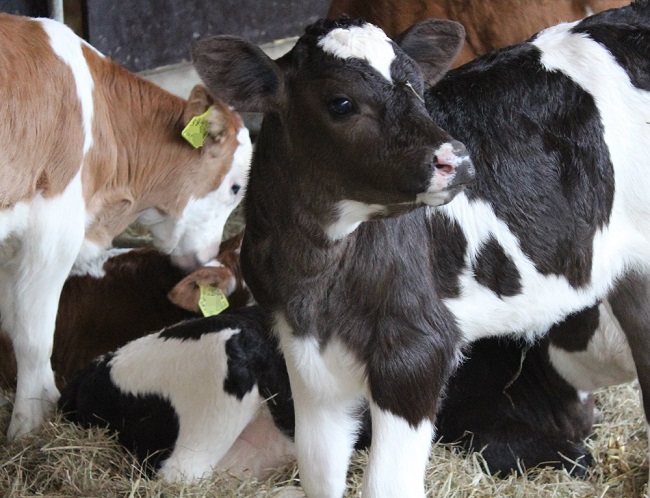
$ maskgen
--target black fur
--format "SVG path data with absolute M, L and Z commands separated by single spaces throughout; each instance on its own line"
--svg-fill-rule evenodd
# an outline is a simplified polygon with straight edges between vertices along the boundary
M 483 57 L 451 72 L 426 94 L 427 107 L 435 121 L 468 147 L 477 172 L 476 179 L 466 190 L 468 197 L 487 201 L 519 240 L 523 250 L 541 273 L 565 276 L 574 287 L 590 284 L 593 238 L 596 231 L 608 223 L 613 201 L 614 175 L 599 115 L 592 97 L 561 72 L 548 72 L 540 64 L 540 53 L 534 46 L 523 44 Z
M 568 316 L 564 321 L 553 326 L 549 332 L 549 337 L 552 344 L 565 350 L 571 352 L 582 351 L 586 350 L 589 342 L 598 328 L 600 320 L 598 305 L 594 305 L 581 311 Z
M 100 358 L 76 374 L 62 391 L 58 407 L 65 417 L 85 427 L 99 426 L 108 428 L 117 434 L 119 442 L 135 454 L 140 461 L 147 463 L 146 470 L 151 471 L 158 469 L 171 452 L 178 436 L 179 422 L 175 411 L 169 402 L 162 397 L 154 394 L 143 396 L 134 396 L 124 392 L 112 382 L 110 375 L 110 362 L 115 354 L 108 354 Z
M 507 255 L 497 240 L 492 237 L 483 245 L 478 255 L 474 267 L 475 278 L 478 282 L 494 291 L 499 297 L 519 295 L 522 290 L 519 272 L 511 258 Z
M 97 360 L 74 376 L 64 389 L 58 406 L 68 419 L 87 427 L 95 425 L 105 426 L 116 432 L 121 443 L 136 454 L 141 461 L 146 461 L 156 470 L 169 455 L 178 436 L 179 422 L 177 414 L 169 401 L 154 393 L 146 396 L 134 396 L 124 392 L 114 384 L 110 376 L 110 361 L 116 354 L 112 353 Z M 158 336 L 164 340 L 178 340 L 182 342 L 197 340 L 204 334 L 217 333 L 225 329 L 241 330 L 227 341 L 228 371 L 224 384 L 224 390 L 240 399 L 257 384 L 261 395 L 271 399 L 268 406 L 276 425 L 288 435 L 292 437 L 295 423 L 288 377 L 283 359 L 277 348 L 277 341 L 267 333 L 266 317 L 259 307 L 250 307 L 237 310 L 226 310 L 223 314 L 186 321 L 164 329 Z
M 548 356 L 548 338 L 530 347 L 524 343 L 516 340 L 489 338 L 474 342 L 468 352 L 468 360 L 461 365 L 450 380 L 438 419 L 439 437 L 444 442 L 459 442 L 465 450 L 481 451 L 491 472 L 504 474 L 541 465 L 570 469 L 574 475 L 584 476 L 593 459 L 582 441 L 590 435 L 593 422 L 593 401 L 582 402 L 576 390 L 560 377 L 550 363 Z M 579 462 L 579 466 L 574 468 L 573 461 Z
M 229 328 L 234 329 L 238 329 L 249 326 L 257 328 L 264 318 L 263 312 L 257 307 L 251 307 L 249 308 L 233 309 L 229 308 L 224 312 L 220 314 L 208 317 L 194 318 L 180 322 L 164 329 L 159 333 L 159 337 L 163 339 L 174 339 L 183 341 L 190 340 L 199 340 L 202 335 Z

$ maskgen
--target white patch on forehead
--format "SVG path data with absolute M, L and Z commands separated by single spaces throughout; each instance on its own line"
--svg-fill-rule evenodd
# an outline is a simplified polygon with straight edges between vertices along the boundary
M 362 26 L 356 26 L 348 28 L 336 28 L 320 39 L 318 45 L 327 53 L 343 59 L 354 58 L 366 60 L 371 66 L 392 83 L 390 68 L 392 63 L 396 56 L 391 41 L 381 29 L 371 24 L 367 23 Z
M 337 213 L 337 220 L 326 228 L 326 232 L 331 241 L 339 240 L 345 237 L 354 231 L 362 222 L 367 221 L 374 215 L 385 211 L 385 206 L 374 204 L 366 204 L 361 202 L 349 200 L 343 200 L 338 203 L 336 207 Z

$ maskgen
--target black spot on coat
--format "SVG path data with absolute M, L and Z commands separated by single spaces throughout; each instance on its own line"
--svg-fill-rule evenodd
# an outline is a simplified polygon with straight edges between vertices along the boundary
M 499 297 L 506 296 L 513 296 L 521 293 L 522 289 L 520 275 L 513 261 L 505 252 L 503 248 L 495 238 L 491 237 L 481 248 L 477 256 L 476 262 L 474 266 L 474 272 L 476 280 L 496 293 Z

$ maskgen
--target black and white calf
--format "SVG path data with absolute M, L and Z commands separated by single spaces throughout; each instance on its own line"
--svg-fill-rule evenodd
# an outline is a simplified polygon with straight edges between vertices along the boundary
M 450 379 L 437 419 L 438 438 L 445 442 L 460 442 L 463 448 L 481 452 L 490 471 L 504 474 L 541 465 L 567 469 L 574 475 L 582 476 L 594 460 L 583 442 L 592 432 L 594 408 L 591 392 L 596 389 L 626 382 L 635 379 L 633 360 L 624 335 L 609 311 L 607 302 L 570 315 L 531 345 L 522 340 L 494 337 L 483 338 L 471 344 L 466 353 L 466 358 Z
M 168 481 L 208 477 L 216 468 L 236 473 L 246 470 L 258 477 L 295 458 L 293 440 L 294 415 L 286 369 L 275 340 L 269 338 L 263 313 L 257 306 L 228 311 L 211 317 L 188 320 L 130 342 L 115 352 L 100 357 L 75 376 L 62 391 L 59 408 L 71 420 L 86 426 L 107 426 L 118 433 L 118 440 L 159 472 Z
M 220 469 L 235 473 L 249 472 L 258 479 L 294 458 L 294 413 L 288 375 L 276 338 L 270 333 L 265 315 L 255 306 L 213 317 L 186 321 L 136 340 L 94 361 L 63 389 L 60 408 L 69 419 L 87 426 L 106 426 L 117 433 L 120 441 L 167 480 L 203 478 Z M 550 336 L 527 349 L 520 342 L 487 337 L 473 344 L 468 357 L 450 380 L 439 414 L 439 437 L 447 442 L 459 441 L 465 449 L 481 451 L 491 472 L 506 473 L 539 465 L 562 467 L 580 476 L 593 461 L 582 441 L 592 432 L 593 404 L 590 397 L 565 382 L 549 362 L 548 348 L 554 334 L 566 328 L 586 341 L 590 338 L 603 342 L 607 322 L 600 323 L 595 307 L 576 315 L 553 328 Z M 367 447 L 371 439 L 369 416 L 365 406 L 356 448 Z M 603 350 L 603 360 L 616 367 L 618 358 Z M 591 372 L 574 370 L 583 384 Z M 560 345 L 552 346 L 557 351 L 569 352 Z
M 374 26 L 356 20 L 324 21 L 311 25 L 289 53 L 275 62 L 242 38 L 223 36 L 201 40 L 194 49 L 195 68 L 210 88 L 240 109 L 265 111 L 245 197 L 246 225 L 242 255 L 243 274 L 255 298 L 273 317 L 274 329 L 286 359 L 296 411 L 296 445 L 302 485 L 309 497 L 339 497 L 344 493 L 346 472 L 358 423 L 352 414 L 365 397 L 371 406 L 373 442 L 364 479 L 364 496 L 422 496 L 424 471 L 431 444 L 439 395 L 456 365 L 461 344 L 492 335 L 518 334 L 532 338 L 569 314 L 607 297 L 631 347 L 647 412 L 650 416 L 650 216 L 648 160 L 650 153 L 650 4 L 642 2 L 546 30 L 530 41 L 479 59 L 443 77 L 463 38 L 463 29 L 453 22 L 429 21 L 415 25 L 395 43 Z M 465 143 L 474 164 L 473 168 L 462 146 L 450 137 Z

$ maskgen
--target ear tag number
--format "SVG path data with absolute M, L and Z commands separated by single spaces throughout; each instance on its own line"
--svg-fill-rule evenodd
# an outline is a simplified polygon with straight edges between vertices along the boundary
M 205 317 L 216 315 L 228 308 L 229 304 L 227 299 L 222 290 L 217 287 L 199 285 L 200 292 L 199 301 L 199 307 Z
M 204 145 L 205 140 L 209 133 L 209 125 L 207 117 L 214 107 L 209 107 L 203 114 L 193 117 L 182 131 L 182 136 L 195 148 L 199 148 Z

